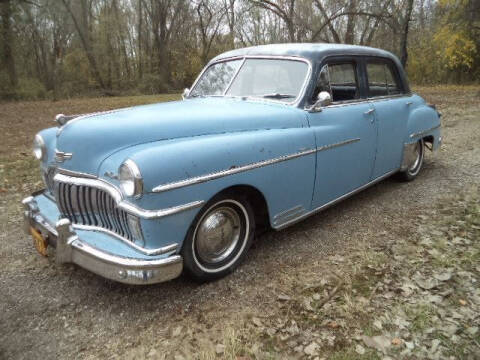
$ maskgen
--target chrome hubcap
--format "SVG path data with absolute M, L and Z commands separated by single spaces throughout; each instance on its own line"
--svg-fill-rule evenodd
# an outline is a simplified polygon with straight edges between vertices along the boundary
M 195 242 L 197 252 L 199 259 L 203 262 L 212 264 L 220 262 L 228 257 L 234 250 L 240 238 L 241 222 L 240 217 L 236 211 L 229 207 L 220 207 L 213 210 L 204 217 L 197 230 Z
M 420 163 L 422 159 L 422 146 L 423 146 L 422 142 L 418 142 L 413 146 L 412 146 L 408 154 L 408 164 L 411 164 L 408 168 L 408 172 L 413 175 L 416 173 L 419 167 Z

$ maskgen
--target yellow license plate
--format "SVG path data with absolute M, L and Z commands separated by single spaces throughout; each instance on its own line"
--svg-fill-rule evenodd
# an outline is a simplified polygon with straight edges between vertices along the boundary
M 30 231 L 30 232 L 32 236 L 34 245 L 37 250 L 41 255 L 46 256 L 47 256 L 47 248 L 48 244 L 47 240 L 43 237 L 41 233 L 32 227 L 31 226 Z

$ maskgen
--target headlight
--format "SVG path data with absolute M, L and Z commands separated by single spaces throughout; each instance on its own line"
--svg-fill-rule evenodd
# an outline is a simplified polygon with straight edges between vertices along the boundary
M 43 160 L 46 155 L 46 148 L 45 143 L 42 137 L 38 134 L 37 134 L 34 139 L 33 146 L 33 153 L 36 159 L 41 160 Z
M 143 191 L 143 180 L 140 171 L 138 167 L 132 160 L 128 159 L 121 165 L 118 172 L 119 176 L 120 186 L 125 195 L 129 196 L 133 196 L 140 197 Z

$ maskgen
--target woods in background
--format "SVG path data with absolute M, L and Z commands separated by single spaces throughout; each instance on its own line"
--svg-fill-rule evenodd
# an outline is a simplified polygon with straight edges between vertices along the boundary
M 467 83 L 480 81 L 480 0 L 216 0 L 0 0 L 0 98 L 11 99 L 58 98 L 82 95 L 115 95 L 125 93 L 157 93 L 175 91 L 191 85 L 195 77 L 208 60 L 217 54 L 230 49 L 261 44 L 291 42 L 320 42 L 357 44 L 382 48 L 394 52 L 407 67 L 408 74 L 412 83 Z

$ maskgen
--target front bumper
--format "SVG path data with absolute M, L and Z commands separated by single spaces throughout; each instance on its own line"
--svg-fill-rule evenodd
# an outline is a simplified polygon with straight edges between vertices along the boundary
M 73 229 L 68 219 L 61 219 L 53 225 L 42 215 L 34 197 L 28 197 L 23 200 L 24 210 L 24 221 L 26 234 L 30 234 L 30 227 L 34 228 L 46 238 L 49 244 L 56 248 L 56 262 L 61 263 L 73 263 L 106 278 L 124 283 L 137 285 L 150 284 L 167 281 L 177 277 L 181 274 L 183 267 L 182 257 L 176 254 L 165 257 L 155 257 L 151 259 L 119 256 L 95 247 L 82 240 Z

